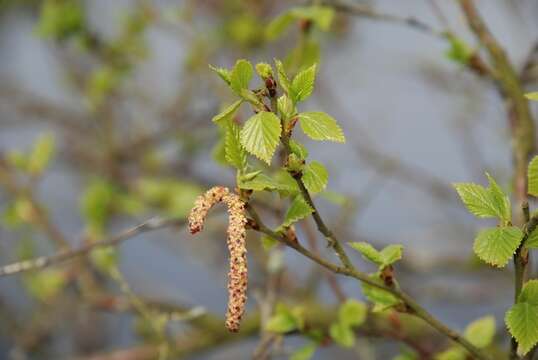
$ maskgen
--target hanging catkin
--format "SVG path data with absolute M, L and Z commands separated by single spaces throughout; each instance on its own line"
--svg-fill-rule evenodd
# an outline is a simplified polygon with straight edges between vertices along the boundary
M 246 295 L 248 275 L 246 253 L 246 230 L 245 228 L 247 221 L 245 214 L 245 205 L 238 195 L 230 192 L 228 188 L 218 186 L 210 189 L 205 194 L 198 197 L 193 208 L 188 217 L 190 233 L 194 234 L 202 230 L 204 222 L 210 209 L 216 204 L 220 202 L 224 202 L 228 208 L 229 220 L 229 225 L 227 231 L 227 244 L 230 256 L 230 268 L 228 276 L 228 290 L 229 296 L 227 313 L 226 318 L 226 326 L 229 331 L 235 332 L 239 331 L 241 318 L 244 312 L 246 301 Z

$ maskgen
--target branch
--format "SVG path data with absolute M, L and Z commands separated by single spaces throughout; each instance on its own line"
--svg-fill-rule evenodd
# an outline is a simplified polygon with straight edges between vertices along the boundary
M 336 0 L 328 0 L 322 2 L 324 5 L 332 7 L 334 10 L 351 15 L 356 16 L 364 17 L 369 19 L 389 22 L 409 27 L 425 34 L 440 38 L 447 38 L 447 34 L 442 31 L 438 31 L 428 24 L 414 17 L 405 17 L 379 12 L 375 10 L 371 7 L 365 4 L 353 3 Z
M 373 281 L 367 274 L 358 270 L 353 267 L 339 266 L 324 259 L 305 248 L 295 239 L 291 239 L 284 235 L 273 231 L 263 224 L 259 216 L 253 208 L 247 204 L 247 210 L 254 220 L 254 224 L 253 229 L 262 233 L 292 248 L 332 272 L 354 278 L 364 283 L 388 292 L 394 295 L 404 303 L 407 309 L 407 312 L 420 318 L 444 335 L 462 346 L 472 355 L 477 359 L 484 360 L 489 358 L 458 333 L 445 325 L 423 308 L 406 293 L 395 287 L 391 287 L 384 284 Z
M 76 249 L 71 249 L 62 251 L 50 256 L 44 256 L 7 265 L 0 268 L 0 277 L 12 275 L 33 270 L 41 269 L 46 267 L 67 261 L 86 254 L 97 248 L 111 246 L 116 246 L 128 239 L 149 231 L 175 226 L 180 226 L 184 224 L 184 220 L 172 218 L 168 219 L 154 218 L 126 230 L 114 236 L 104 240 L 86 244 Z
M 459 0 L 460 6 L 467 19 L 468 24 L 480 42 L 487 50 L 493 64 L 495 77 L 503 97 L 507 103 L 510 123 L 512 132 L 512 150 L 514 165 L 515 199 L 521 206 L 522 210 L 516 218 L 515 222 L 520 224 L 524 221 L 528 221 L 527 186 L 527 163 L 535 147 L 535 131 L 534 124 L 528 103 L 524 96 L 524 90 L 517 72 L 511 63 L 506 53 L 489 30 L 477 10 L 472 0 Z M 515 301 L 516 301 L 527 278 L 527 269 L 529 261 L 529 251 L 521 244 L 514 255 L 515 275 Z M 511 358 L 517 358 L 517 342 L 512 337 L 511 346 Z

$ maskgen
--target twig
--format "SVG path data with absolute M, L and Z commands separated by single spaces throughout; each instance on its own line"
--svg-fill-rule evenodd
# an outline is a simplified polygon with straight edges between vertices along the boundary
M 52 265 L 67 261 L 88 253 L 92 250 L 96 248 L 111 246 L 115 246 L 128 239 L 149 231 L 174 226 L 179 226 L 184 224 L 184 220 L 172 218 L 168 219 L 153 218 L 149 220 L 107 239 L 91 243 L 86 244 L 76 249 L 66 250 L 62 251 L 50 256 L 44 256 L 7 265 L 0 268 L 0 277 L 12 275 L 33 270 L 41 269 L 46 267 Z
M 441 31 L 436 30 L 428 24 L 414 17 L 403 17 L 396 15 L 378 12 L 368 5 L 363 4 L 346 2 L 338 0 L 327 1 L 323 1 L 322 3 L 333 8 L 337 11 L 356 16 L 367 18 L 374 20 L 385 21 L 406 26 L 426 34 L 441 38 L 446 38 L 447 34 Z
M 467 19 L 468 24 L 482 45 L 487 49 L 494 67 L 495 77 L 504 98 L 507 102 L 512 135 L 512 150 L 514 165 L 515 198 L 522 210 L 516 217 L 516 223 L 522 224 L 526 219 L 525 206 L 527 199 L 527 163 L 535 147 L 535 131 L 534 124 L 528 103 L 524 96 L 524 91 L 517 73 L 504 50 L 490 32 L 477 10 L 472 0 L 459 0 L 460 6 Z M 515 276 L 515 297 L 516 301 L 527 278 L 527 266 L 529 262 L 529 252 L 521 245 L 514 254 Z M 511 346 L 511 359 L 517 358 L 517 342 L 512 337 Z
M 349 267 L 345 266 L 339 266 L 326 260 L 304 248 L 298 241 L 290 239 L 282 234 L 277 233 L 265 226 L 256 212 L 251 206 L 247 206 L 247 210 L 257 224 L 254 229 L 270 237 L 287 245 L 320 265 L 333 272 L 354 278 L 362 282 L 388 292 L 394 295 L 406 305 L 408 312 L 420 318 L 438 331 L 462 346 L 477 359 L 484 360 L 489 358 L 477 348 L 456 332 L 445 325 L 424 309 L 406 293 L 395 287 L 390 287 L 372 280 L 367 274 L 355 269 L 353 265 Z

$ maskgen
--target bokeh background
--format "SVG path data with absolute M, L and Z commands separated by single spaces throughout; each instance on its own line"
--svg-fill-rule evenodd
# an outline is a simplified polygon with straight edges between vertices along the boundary
M 447 54 L 451 45 L 443 38 L 398 22 L 337 13 L 328 32 L 313 28 L 309 34 L 314 53 L 298 55 L 305 38 L 296 22 L 281 37 L 270 41 L 265 35 L 266 24 L 281 12 L 302 2 L 229 0 L 213 1 L 1 0 L 0 5 L 0 154 L 9 165 L 10 186 L 0 187 L 0 258 L 3 265 L 25 258 L 53 253 L 66 242 L 75 248 L 85 242 L 104 239 L 153 216 L 184 217 L 198 193 L 216 184 L 234 186 L 234 171 L 216 161 L 220 134 L 210 119 L 233 98 L 207 64 L 231 68 L 237 58 L 269 62 L 276 58 L 307 62 L 320 59 L 315 93 L 303 108 L 326 111 L 339 121 L 348 139 L 345 144 L 320 143 L 303 139 L 310 150 L 310 158 L 323 162 L 330 172 L 328 192 L 317 200 L 327 221 L 344 241 L 368 241 L 379 247 L 391 243 L 404 244 L 404 257 L 397 267 L 401 285 L 443 321 L 461 331 L 470 320 L 493 313 L 501 330 L 504 313 L 512 301 L 512 274 L 484 267 L 471 255 L 474 233 L 489 222 L 476 220 L 464 210 L 450 184 L 461 180 L 484 183 L 487 170 L 510 192 L 512 171 L 509 125 L 503 101 L 490 81 L 478 76 Z M 89 270 L 90 284 L 80 285 L 86 263 L 74 262 L 51 268 L 42 275 L 34 273 L 0 278 L 0 359 L 57 359 L 84 358 L 124 350 L 117 359 L 141 359 L 144 347 L 158 342 L 152 330 L 152 322 L 166 321 L 164 336 L 187 344 L 197 337 L 190 322 L 208 312 L 223 322 L 226 298 L 225 214 L 216 212 L 203 234 L 193 239 L 182 226 L 143 234 L 122 244 L 115 253 L 100 254 L 89 260 L 115 268 L 114 276 L 105 275 L 97 269 Z M 538 2 L 534 0 L 484 0 L 475 2 L 488 25 L 508 53 L 529 91 L 537 89 Z M 268 279 L 268 260 L 283 267 L 281 298 L 298 300 L 305 291 L 323 304 L 334 304 L 338 301 L 316 266 L 290 250 L 265 251 L 256 236 L 248 237 L 251 272 L 249 312 L 257 308 Z M 439 31 L 450 30 L 471 48 L 481 51 L 455 1 L 376 1 L 354 2 L 402 18 L 414 17 Z M 261 341 L 257 332 L 186 351 L 180 356 L 196 359 L 249 359 Z M 315 358 L 389 359 L 401 349 L 396 342 L 367 341 L 365 337 L 353 352 L 328 345 L 317 350 Z M 148 306 L 160 306 L 167 315 L 150 321 L 133 309 L 122 309 L 117 298 L 138 299 Z M 337 279 L 348 296 L 361 298 L 360 285 L 351 279 Z M 284 342 L 275 358 L 285 358 L 304 341 L 293 337 Z M 106 291 L 108 297 L 89 302 L 83 299 L 93 294 L 92 285 Z M 331 257 L 318 236 L 310 234 L 324 255 Z M 314 227 L 313 223 L 297 229 L 301 239 Z M 373 270 L 358 256 L 352 257 L 364 270 Z M 139 348 L 140 354 L 127 352 Z

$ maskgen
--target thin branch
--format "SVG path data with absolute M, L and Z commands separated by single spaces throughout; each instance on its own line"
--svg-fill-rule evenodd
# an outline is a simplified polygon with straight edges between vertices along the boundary
M 318 264 L 335 273 L 355 278 L 361 282 L 388 292 L 392 294 L 402 301 L 407 308 L 407 312 L 420 318 L 438 331 L 462 346 L 477 359 L 484 360 L 489 358 L 458 333 L 445 325 L 423 308 L 406 293 L 395 287 L 391 287 L 373 280 L 369 276 L 369 275 L 358 270 L 353 267 L 339 266 L 324 259 L 305 248 L 295 239 L 290 239 L 285 235 L 275 232 L 264 225 L 261 221 L 259 216 L 251 206 L 247 206 L 247 210 L 255 222 L 253 229 L 262 233 L 289 246 Z
M 512 150 L 514 165 L 514 171 L 515 197 L 522 210 L 516 216 L 516 224 L 522 224 L 526 219 L 525 218 L 528 213 L 525 209 L 527 200 L 527 163 L 535 148 L 535 128 L 528 102 L 524 96 L 524 90 L 518 74 L 507 55 L 505 51 L 494 37 L 478 12 L 472 0 L 459 0 L 460 5 L 470 27 L 481 44 L 487 49 L 493 65 L 496 80 L 503 96 L 507 103 L 512 136 Z M 515 276 L 515 289 L 514 294 L 516 301 L 527 278 L 529 258 L 529 251 L 521 245 L 514 254 Z M 517 341 L 512 337 L 511 346 L 511 359 L 517 359 Z
M 410 27 L 411 28 L 423 33 L 440 38 L 446 38 L 447 34 L 441 31 L 438 31 L 428 24 L 414 17 L 405 17 L 379 12 L 365 4 L 353 3 L 336 0 L 322 1 L 323 4 L 331 7 L 340 12 L 355 16 L 358 16 L 375 20 L 388 22 Z
M 184 220 L 173 218 L 166 219 L 158 218 L 154 218 L 135 226 L 107 239 L 91 243 L 86 244 L 76 249 L 64 250 L 50 256 L 44 256 L 7 265 L 0 268 L 0 277 L 12 275 L 33 270 L 41 269 L 49 266 L 54 265 L 71 260 L 79 256 L 84 255 L 97 248 L 112 246 L 117 246 L 122 242 L 146 232 L 169 227 L 180 226 L 184 224 Z

